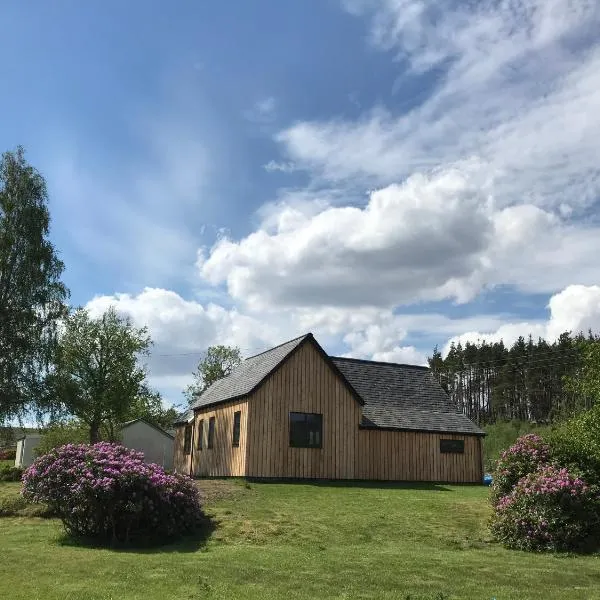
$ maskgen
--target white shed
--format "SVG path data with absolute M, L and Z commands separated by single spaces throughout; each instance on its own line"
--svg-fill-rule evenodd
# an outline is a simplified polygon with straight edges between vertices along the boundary
M 145 462 L 157 464 L 168 470 L 173 470 L 174 436 L 158 427 L 141 418 L 124 423 L 121 427 L 121 440 L 124 446 L 144 453 Z
M 15 466 L 21 468 L 25 468 L 31 465 L 35 458 L 32 451 L 40 444 L 41 434 L 27 434 L 17 440 L 17 444 L 15 462 Z

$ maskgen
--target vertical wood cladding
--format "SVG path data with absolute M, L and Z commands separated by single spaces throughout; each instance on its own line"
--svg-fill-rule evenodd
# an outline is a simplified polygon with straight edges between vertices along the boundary
M 194 422 L 193 449 L 193 474 L 200 476 L 240 476 L 274 478 L 355 479 L 456 482 L 461 483 L 482 482 L 481 438 L 467 435 L 359 429 L 362 407 L 311 343 L 305 343 L 294 353 L 246 399 L 196 411 Z M 323 415 L 322 448 L 292 448 L 289 444 L 289 412 L 317 413 Z M 183 455 L 184 427 L 178 427 L 175 439 L 175 466 L 178 471 L 189 473 L 189 458 Z M 440 439 L 464 440 L 464 453 L 440 453 Z M 234 413 L 239 410 L 241 414 L 239 447 L 233 447 L 233 429 Z M 215 444 L 213 449 L 207 449 L 208 421 L 215 416 Z M 198 424 L 202 420 L 204 424 L 204 442 L 202 451 L 198 449 Z

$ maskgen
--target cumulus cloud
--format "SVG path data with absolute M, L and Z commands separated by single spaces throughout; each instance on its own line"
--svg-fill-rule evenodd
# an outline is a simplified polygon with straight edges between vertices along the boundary
M 549 318 L 543 322 L 532 322 L 504 323 L 495 330 L 481 331 L 467 331 L 448 340 L 442 353 L 447 353 L 452 342 L 457 343 L 475 342 L 484 340 L 491 343 L 503 340 L 505 344 L 512 345 L 520 336 L 527 337 L 531 335 L 534 339 L 540 337 L 550 342 L 555 341 L 563 332 L 582 333 L 586 334 L 590 329 L 595 332 L 600 331 L 600 286 L 570 285 L 550 298 L 548 305 L 550 313 Z
M 572 282 L 574 276 L 587 285 L 595 283 L 597 275 L 596 259 L 600 246 L 600 233 L 596 227 L 570 224 L 557 214 L 529 204 L 498 208 L 487 193 L 490 183 L 482 176 L 476 161 L 427 175 L 415 174 L 400 185 L 394 184 L 371 193 L 366 207 L 279 204 L 271 207 L 266 225 L 237 242 L 224 236 L 210 251 L 199 254 L 198 265 L 201 276 L 212 285 L 226 283 L 230 296 L 254 309 L 274 307 L 372 306 L 385 309 L 421 301 L 451 299 L 465 303 L 486 288 L 507 283 L 527 292 L 555 292 Z
M 186 300 L 174 291 L 157 288 L 146 288 L 137 295 L 120 293 L 95 297 L 87 303 L 86 307 L 93 316 L 98 316 L 113 305 L 120 314 L 129 316 L 137 327 L 147 326 L 154 343 L 148 365 L 152 383 L 158 387 L 165 388 L 177 397 L 181 391 L 191 380 L 191 374 L 209 345 L 222 344 L 241 347 L 244 355 L 249 355 L 281 342 L 282 329 L 248 315 L 242 314 L 235 309 L 227 309 L 219 305 L 211 303 L 204 305 L 193 300 Z
M 226 281 L 230 295 L 252 306 L 363 305 L 388 306 L 421 297 L 446 295 L 440 291 L 443 287 L 468 277 L 479 268 L 481 252 L 487 247 L 494 228 L 481 188 L 460 172 L 449 170 L 431 177 L 415 175 L 402 185 L 393 185 L 372 193 L 366 207 L 329 207 L 313 215 L 307 214 L 294 207 L 280 206 L 278 220 L 271 218 L 275 231 L 260 229 L 238 242 L 223 237 L 206 255 L 201 255 L 198 262 L 201 276 L 214 285 Z M 453 295 L 461 298 L 466 289 L 457 285 Z

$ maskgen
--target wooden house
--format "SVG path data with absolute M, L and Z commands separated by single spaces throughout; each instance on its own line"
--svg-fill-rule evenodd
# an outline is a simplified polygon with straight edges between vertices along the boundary
M 195 476 L 231 476 L 256 478 L 346 479 L 457 482 L 482 482 L 482 430 L 451 405 L 447 395 L 426 367 L 335 357 L 329 357 L 310 333 L 247 359 L 228 376 L 208 387 L 176 424 L 174 465 L 177 471 Z

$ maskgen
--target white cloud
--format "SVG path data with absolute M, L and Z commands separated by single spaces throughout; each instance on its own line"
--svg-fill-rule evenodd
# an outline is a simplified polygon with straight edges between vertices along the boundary
M 544 322 L 531 322 L 505 323 L 494 330 L 480 331 L 467 331 L 459 335 L 453 336 L 444 347 L 443 354 L 447 353 L 451 342 L 458 343 L 475 342 L 484 340 L 490 343 L 498 342 L 503 340 L 505 344 L 511 345 L 521 336 L 527 338 L 530 334 L 535 339 L 540 337 L 550 342 L 555 341 L 563 333 L 568 331 L 574 334 L 582 333 L 586 334 L 589 329 L 595 332 L 600 331 L 600 286 L 570 285 L 550 298 L 548 305 L 550 312 L 549 318 Z
M 268 172 L 274 172 L 291 173 L 297 170 L 295 164 L 292 162 L 279 162 L 272 160 L 262 166 Z
M 594 0 L 554 0 L 464 3 L 417 0 L 383 0 L 379 2 L 346 2 L 348 7 L 370 19 L 370 39 L 377 47 L 394 52 L 399 61 L 399 89 L 403 79 L 437 68 L 421 80 L 432 87 L 429 98 L 398 116 L 381 107 L 363 115 L 358 121 L 330 120 L 297 123 L 276 135 L 290 161 L 337 185 L 349 185 L 349 181 L 363 185 L 384 185 L 418 172 L 476 155 L 494 180 L 496 202 L 506 204 L 525 201 L 542 206 L 559 206 L 568 197 L 572 209 L 594 202 L 600 191 L 600 170 L 595 159 L 600 129 L 600 48 L 595 33 L 600 25 L 600 5 Z
M 471 162 L 428 175 L 413 175 L 402 185 L 394 184 L 371 193 L 366 207 L 332 206 L 322 202 L 272 205 L 261 227 L 238 242 L 223 236 L 212 249 L 199 255 L 198 265 L 202 278 L 214 285 L 226 283 L 229 294 L 237 301 L 255 310 L 286 307 L 339 307 L 346 306 L 390 308 L 422 301 L 450 299 L 466 303 L 486 288 L 507 283 L 527 292 L 554 293 L 574 281 L 591 286 L 597 279 L 597 256 L 600 251 L 600 233 L 596 227 L 570 224 L 554 213 L 529 204 L 499 208 L 486 193 L 490 183 L 482 178 L 479 163 Z

